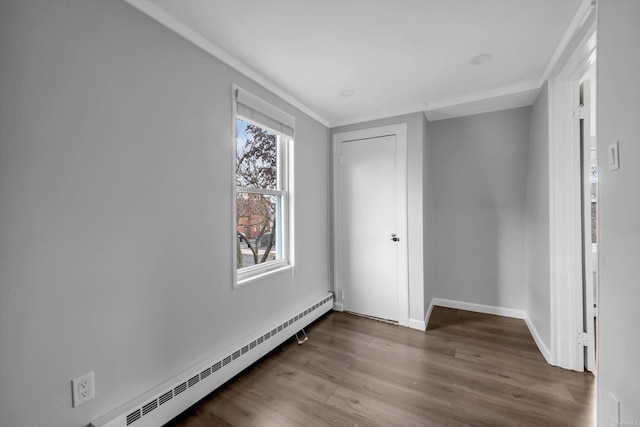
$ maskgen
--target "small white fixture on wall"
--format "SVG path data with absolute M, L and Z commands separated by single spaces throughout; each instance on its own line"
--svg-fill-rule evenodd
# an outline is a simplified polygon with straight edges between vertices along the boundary
M 608 163 L 610 171 L 618 170 L 620 168 L 619 161 L 619 141 L 616 141 L 615 143 L 608 145 Z

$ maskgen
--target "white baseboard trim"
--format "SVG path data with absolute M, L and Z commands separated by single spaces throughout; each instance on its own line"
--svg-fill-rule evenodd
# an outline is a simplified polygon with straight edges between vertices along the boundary
M 429 307 L 425 316 L 425 321 L 424 319 L 425 327 L 425 331 L 427 326 L 428 327 L 429 320 L 433 310 L 434 305 L 433 300 L 432 301 Z
M 426 330 L 426 324 L 423 320 L 413 319 L 410 318 L 407 325 L 409 328 L 424 331 Z
M 542 340 L 537 330 L 531 321 L 526 311 L 501 307 L 478 304 L 452 300 L 437 298 L 433 298 L 425 319 L 425 323 L 427 326 L 434 306 L 438 306 L 469 311 L 515 318 L 524 320 L 539 350 L 545 359 L 547 363 L 553 365 L 551 353 Z
M 498 315 L 506 317 L 525 319 L 526 315 L 525 311 L 521 310 L 513 309 L 502 307 L 479 304 L 459 301 L 437 298 L 433 298 L 429 311 L 429 316 L 433 306 L 440 306 L 444 307 L 488 314 Z
M 334 302 L 333 305 L 333 310 L 336 311 L 343 312 L 343 303 Z
M 548 364 L 554 365 L 551 355 L 551 353 L 547 346 L 543 342 L 537 330 L 534 325 L 526 314 L 524 319 L 527 326 L 539 350 L 545 359 Z

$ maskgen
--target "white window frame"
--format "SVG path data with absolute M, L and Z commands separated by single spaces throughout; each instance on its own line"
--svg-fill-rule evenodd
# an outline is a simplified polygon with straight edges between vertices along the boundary
M 295 122 L 293 117 L 241 88 L 233 84 L 232 109 L 233 113 L 232 136 L 233 143 L 232 158 L 233 183 L 232 218 L 233 241 L 232 250 L 233 288 L 238 288 L 275 274 L 293 269 L 293 249 L 292 226 L 293 214 L 292 210 L 293 144 L 293 133 Z M 281 243 L 276 246 L 281 252 L 281 258 L 259 264 L 237 269 L 237 196 L 238 192 L 279 196 L 281 214 L 276 220 L 276 228 L 281 234 Z M 254 124 L 277 134 L 277 157 L 278 189 L 253 188 L 237 186 L 235 173 L 236 167 L 236 139 L 237 131 L 236 127 L 237 119 Z M 244 115 L 237 106 L 240 102 Z

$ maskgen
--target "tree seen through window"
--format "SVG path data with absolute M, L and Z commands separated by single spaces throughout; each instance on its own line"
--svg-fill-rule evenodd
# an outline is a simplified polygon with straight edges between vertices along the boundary
M 237 118 L 236 125 L 236 184 L 237 222 L 237 269 L 260 264 L 281 258 L 279 221 L 282 199 L 279 183 L 278 158 L 278 135 L 260 126 Z

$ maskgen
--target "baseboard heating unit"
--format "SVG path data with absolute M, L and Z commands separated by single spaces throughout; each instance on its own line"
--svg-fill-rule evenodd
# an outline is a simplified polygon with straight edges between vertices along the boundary
M 90 426 L 97 427 L 156 427 L 166 423 L 203 398 L 287 340 L 297 332 L 311 323 L 333 308 L 333 295 L 329 293 L 300 311 L 295 310 L 294 315 L 286 316 L 277 323 L 270 325 L 260 333 L 243 343 L 203 362 L 133 400 L 93 421 Z

